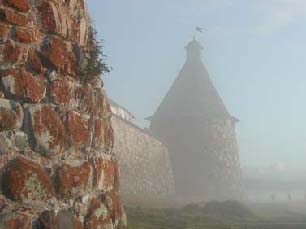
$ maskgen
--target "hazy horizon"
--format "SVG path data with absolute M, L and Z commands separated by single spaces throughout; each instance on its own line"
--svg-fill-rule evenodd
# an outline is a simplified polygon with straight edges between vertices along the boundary
M 303 102 L 306 97 L 306 70 L 304 62 L 306 58 L 306 33 L 303 27 L 306 21 L 306 16 L 303 12 L 306 8 L 306 2 L 299 0 L 274 0 L 266 1 L 260 0 L 247 2 L 240 0 L 201 1 L 197 0 L 187 1 L 158 1 L 138 0 L 99 1 L 88 0 L 88 6 L 100 36 L 104 39 L 105 51 L 108 63 L 113 67 L 113 71 L 104 78 L 107 91 L 112 99 L 125 107 L 136 116 L 138 125 L 145 125 L 144 118 L 153 114 L 179 72 L 185 60 L 184 46 L 193 38 L 195 26 L 201 26 L 209 30 L 196 37 L 204 45 L 203 60 L 213 81 L 230 113 L 240 119 L 237 129 L 241 162 L 242 166 L 255 167 L 265 167 L 276 164 L 282 164 L 286 167 L 297 168 L 305 168 L 306 152 L 306 125 L 304 119 L 306 112 Z

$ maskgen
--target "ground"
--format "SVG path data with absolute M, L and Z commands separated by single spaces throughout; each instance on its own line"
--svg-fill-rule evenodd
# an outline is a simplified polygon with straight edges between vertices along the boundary
M 134 206 L 126 207 L 128 218 L 128 229 L 157 229 L 161 228 L 166 229 L 181 229 L 197 228 L 210 229 L 306 229 L 306 202 L 293 202 L 271 203 L 253 203 L 243 204 L 236 202 L 225 202 L 221 203 L 217 202 L 213 202 L 206 204 L 194 204 L 179 208 L 147 208 Z

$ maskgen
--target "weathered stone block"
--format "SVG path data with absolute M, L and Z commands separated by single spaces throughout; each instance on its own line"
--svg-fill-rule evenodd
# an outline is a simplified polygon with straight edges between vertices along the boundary
M 114 161 L 101 158 L 100 158 L 92 160 L 92 164 L 94 169 L 94 186 L 99 190 L 110 191 L 114 189 L 117 181 L 115 183 L 115 179 L 119 175 L 115 174 L 118 172 L 116 167 L 118 166 L 116 161 Z
M 93 170 L 91 166 L 88 162 L 84 162 L 84 163 L 78 166 L 68 165 L 70 164 L 64 164 L 58 169 L 57 174 L 57 193 L 60 197 L 65 198 L 70 198 L 79 196 L 84 195 L 87 190 L 92 186 Z
M 15 150 L 21 151 L 25 151 L 29 146 L 28 136 L 23 132 L 21 131 L 19 131 L 15 133 L 14 140 L 14 145 L 17 149 Z
M 7 200 L 3 195 L 0 195 L 0 213 L 2 213 L 3 209 L 4 209 L 9 206 L 8 202 L 8 198 Z
M 74 96 L 74 85 L 72 81 L 64 80 L 54 80 L 56 81 L 52 81 L 50 87 L 50 94 L 51 92 L 52 99 L 55 104 L 67 107 L 73 107 L 73 104 L 77 104 L 76 103 Z
M 104 145 L 104 130 L 106 125 L 105 120 L 101 118 L 97 118 L 92 116 L 90 121 L 90 125 L 93 126 L 94 133 L 93 138 L 93 145 L 96 147 L 100 147 Z
M 93 89 L 87 85 L 84 85 L 81 87 L 76 88 L 76 97 L 79 101 L 79 107 L 80 111 L 89 113 L 93 111 L 95 108 L 95 102 L 93 94 Z
M 0 164 L 0 168 L 2 167 L 5 162 L 4 160 L 2 163 L 3 158 L 2 158 L 4 154 L 5 154 L 12 150 L 13 146 L 12 142 L 11 141 L 8 137 L 6 133 L 5 132 L 1 132 L 0 135 L 0 158 L 1 156 L 0 161 L 1 161 Z
M 122 208 L 121 202 L 120 199 L 118 192 L 113 192 L 115 191 L 106 193 L 106 201 L 107 205 L 110 210 L 110 214 L 113 224 L 118 225 L 123 213 Z
M 107 106 L 109 106 L 107 99 L 102 89 L 97 88 L 94 90 L 95 100 L 95 112 L 100 118 L 104 117 L 106 112 L 109 112 L 111 115 L 111 111 L 109 107 L 109 110 L 107 110 Z
M 30 120 L 27 120 L 26 127 L 27 131 L 34 135 L 36 146 L 35 148 L 40 152 L 48 155 L 56 153 L 60 153 L 64 149 L 67 147 L 67 138 L 65 129 L 63 124 L 58 114 L 54 110 L 51 106 L 45 105 L 31 105 L 28 109 L 30 116 Z
M 33 48 L 29 49 L 26 64 L 26 70 L 33 73 L 38 74 L 42 73 L 43 69 L 42 62 L 41 64 L 41 60 L 38 55 L 38 54 Z
M 72 28 L 72 23 L 70 18 L 67 12 L 66 8 L 60 6 L 61 3 L 49 1 L 43 1 L 39 8 L 41 27 L 44 32 L 47 32 L 52 34 L 56 34 L 60 35 L 65 38 L 69 38 L 68 37 Z M 77 34 L 73 34 L 74 36 Z
M 30 6 L 27 0 L 4 0 L 4 1 L 7 5 L 12 7 L 22 12 L 28 12 L 30 8 Z
M 25 16 L 21 14 L 17 13 L 12 10 L 6 8 L 4 9 L 0 9 L 0 22 L 2 21 L 8 23 L 13 24 L 11 25 L 27 26 L 29 22 L 29 19 Z
M 104 134 L 104 140 L 105 146 L 106 146 L 110 148 L 112 148 L 114 144 L 114 133 L 113 129 L 110 125 L 105 129 Z
M 49 59 L 49 60 L 62 74 L 66 74 L 75 77 L 78 72 L 78 64 L 74 55 L 72 51 L 72 48 L 61 39 L 57 37 L 48 37 L 42 44 L 41 50 L 44 56 Z
M 38 39 L 38 35 L 36 30 L 34 29 L 30 29 L 25 27 L 25 28 L 20 27 L 16 27 L 14 30 L 13 36 L 14 40 L 23 43 L 32 43 L 37 41 Z
M 104 204 L 100 198 L 95 198 L 93 199 L 92 199 L 88 209 L 88 212 L 84 220 L 84 228 L 86 229 L 107 228 L 114 228 L 111 217 L 108 207 Z
M 22 60 L 25 56 L 26 52 L 26 49 L 25 48 L 18 45 L 13 41 L 11 40 L 7 40 L 1 44 L 0 45 L 0 64 L 13 64 L 17 63 Z
M 36 103 L 41 101 L 45 96 L 46 92 L 45 79 L 43 76 L 39 76 L 35 77 L 31 73 L 27 72 L 23 69 L 19 69 L 21 70 L 9 70 L 0 72 L 0 77 L 4 86 L 5 91 L 11 95 L 12 96 L 18 99 L 22 99 L 27 101 Z
M 44 201 L 50 199 L 54 193 L 52 184 L 50 178 L 43 168 L 38 164 L 24 157 L 19 156 L 15 159 L 9 162 L 7 166 L 4 169 L 2 180 L 2 184 L 1 184 L 4 195 L 13 200 L 18 201 L 34 201 L 32 200 L 40 201 Z
M 36 228 L 39 229 L 83 229 L 83 225 L 82 224 L 71 212 L 64 210 L 57 213 L 53 211 L 46 211 L 41 214 L 38 219 L 36 224 Z
M 10 30 L 10 26 L 4 23 L 3 24 L 0 20 L 0 39 L 6 39 L 8 36 Z M 1 7 L 1 3 L 0 5 Z
M 20 104 L 12 102 L 8 100 L 4 99 L 0 99 L 0 131 L 8 130 L 17 129 L 21 128 L 24 116 L 23 109 Z
M 3 229 L 32 229 L 32 221 L 31 217 L 25 214 L 17 213 L 6 213 L 0 215 L 0 228 Z
M 69 133 L 70 139 L 72 144 L 78 146 L 86 146 L 90 144 L 91 136 L 90 137 L 89 122 L 89 117 L 83 116 L 81 116 L 79 112 L 69 111 L 67 115 L 67 128 Z

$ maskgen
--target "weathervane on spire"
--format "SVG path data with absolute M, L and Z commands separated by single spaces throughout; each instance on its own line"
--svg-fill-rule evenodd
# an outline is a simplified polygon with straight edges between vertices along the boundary
M 196 38 L 196 33 L 200 33 L 204 33 L 204 30 L 206 32 L 209 30 L 207 29 L 202 27 L 196 26 L 195 28 L 195 32 L 196 32 L 194 35 L 194 41 Z

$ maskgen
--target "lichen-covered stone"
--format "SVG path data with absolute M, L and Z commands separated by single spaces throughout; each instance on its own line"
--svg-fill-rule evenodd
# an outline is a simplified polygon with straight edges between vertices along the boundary
M 34 201 L 32 200 L 40 201 L 44 201 L 49 199 L 54 195 L 53 187 L 50 178 L 43 168 L 38 164 L 24 157 L 19 156 L 15 159 L 8 163 L 8 164 L 4 169 L 1 186 L 5 196 L 12 200 L 21 201 Z
M 10 153 L 15 151 L 18 152 L 24 151 L 28 149 L 29 147 L 28 137 L 23 131 L 15 130 L 11 130 L 7 131 L 1 131 L 0 134 L 0 161 L 2 160 L 3 155 L 7 155 Z M 1 165 L 0 167 L 1 169 Z
M 69 45 L 62 40 L 57 37 L 49 37 L 44 40 L 42 44 L 41 51 L 44 56 L 49 59 L 49 60 L 62 74 L 66 74 L 75 77 L 78 72 L 78 64 L 74 55 L 72 51 L 72 45 Z
M 90 144 L 91 136 L 90 137 L 89 122 L 89 117 L 87 116 L 82 116 L 77 112 L 72 111 L 67 113 L 67 127 L 70 137 L 70 139 L 73 145 L 80 146 L 86 146 Z
M 118 165 L 116 161 L 109 160 L 101 158 L 97 158 L 92 161 L 93 166 L 94 170 L 94 184 L 99 190 L 103 190 L 108 191 L 115 189 L 117 185 L 118 172 L 117 167 Z
M 66 210 L 64 210 L 57 213 L 53 211 L 46 211 L 41 214 L 37 221 L 36 226 L 37 229 L 83 229 L 83 226 L 81 222 L 70 212 Z
M 92 127 L 94 132 L 93 141 L 93 145 L 97 147 L 105 146 L 104 145 L 104 133 L 106 122 L 106 120 L 101 118 L 93 117 L 91 117 L 90 124 Z
M 55 2 L 49 1 L 43 1 L 39 7 L 40 19 L 43 31 L 50 33 L 55 33 L 60 35 L 63 37 L 67 38 L 70 34 L 70 30 L 72 29 L 71 20 L 67 12 L 66 8 L 61 7 L 61 3 L 54 1 Z
M 9 70 L 0 72 L 1 81 L 4 86 L 6 93 L 15 98 L 19 99 L 23 99 L 27 101 L 36 103 L 41 101 L 45 97 L 46 91 L 45 80 L 43 76 L 34 76 L 28 72 L 23 69 L 17 70 Z
M 17 64 L 25 57 L 26 49 L 21 47 L 21 46 L 16 44 L 14 41 L 10 40 L 7 40 L 1 44 L 0 42 L 0 63 L 4 65 L 5 64 Z M 1 28 L 1 24 L 0 26 Z
M 0 131 L 16 129 L 21 128 L 24 116 L 23 109 L 20 104 L 12 102 L 11 102 L 8 100 L 4 99 L 0 99 Z
M 87 215 L 85 216 L 84 223 L 84 228 L 87 229 L 94 229 L 99 228 L 103 229 L 114 228 L 112 221 L 110 212 L 107 206 L 101 199 L 102 198 L 95 198 L 93 199 L 92 199 L 88 209 Z
M 118 192 L 109 192 L 107 193 L 106 194 L 106 201 L 107 205 L 110 210 L 110 214 L 112 221 L 114 225 L 118 225 L 122 216 L 123 212 L 122 210 L 122 206 L 120 200 Z
M 29 6 L 28 0 L 3 0 L 7 5 L 12 7 L 22 12 L 28 12 L 29 8 L 30 10 L 30 4 Z
M 4 203 L 0 195 L 0 212 L 13 212 L 17 214 L 5 216 L 5 221 L 0 222 L 0 228 L 36 228 L 41 223 L 40 228 L 83 228 L 82 223 L 86 214 L 92 211 L 89 207 L 89 202 L 96 193 L 103 193 L 107 191 L 118 192 L 117 174 L 114 168 L 112 145 L 113 138 L 107 101 L 100 77 L 87 83 L 82 82 L 80 72 L 84 65 L 84 56 L 87 50 L 89 38 L 89 18 L 84 0 L 0 0 L 0 157 L 0 192 L 5 194 Z M 104 168 L 94 172 L 92 161 L 98 158 L 105 158 Z M 90 228 L 104 228 L 106 224 L 111 228 L 120 228 L 119 224 L 113 223 L 110 215 L 107 223 L 94 225 Z M 97 184 L 93 186 L 94 175 L 100 179 L 99 190 Z M 28 225 L 26 216 L 31 217 Z M 107 210 L 112 213 L 112 208 Z M 46 210 L 50 211 L 41 215 Z
M 2 40 L 7 38 L 10 30 L 10 25 L 8 25 L 4 23 L 3 24 L 0 20 L 0 41 L 2 38 Z
M 10 9 L 4 8 L 6 9 L 0 9 L 0 22 L 2 21 L 8 23 L 13 24 L 11 25 L 27 26 L 29 22 L 29 19 L 25 16 L 22 14 L 16 12 Z
M 43 69 L 42 62 L 41 64 L 41 59 L 39 58 L 38 53 L 35 49 L 31 48 L 28 52 L 26 66 L 26 70 L 33 73 L 38 74 L 42 73 Z
M 45 105 L 32 105 L 34 106 L 29 106 L 28 111 L 30 115 L 29 125 L 27 128 L 30 133 L 31 131 L 34 136 L 36 144 L 36 148 L 38 151 L 48 155 L 52 153 L 60 153 L 67 145 L 67 137 L 65 128 L 58 114 L 54 110 L 51 106 Z
M 28 214 L 16 213 L 6 213 L 4 214 L 0 214 L 0 228 L 3 229 L 32 229 L 32 218 L 27 215 Z
M 84 86 L 76 88 L 76 97 L 79 101 L 79 107 L 80 111 L 89 113 L 93 111 L 96 104 L 95 103 L 93 95 L 93 89 L 87 85 L 84 85 Z
M 50 87 L 50 91 L 52 98 L 53 102 L 64 107 L 73 107 L 73 106 L 76 102 L 74 96 L 74 85 L 72 81 L 70 80 L 54 80 L 53 82 L 52 80 Z
M 27 28 L 18 27 L 16 28 L 15 29 L 13 35 L 13 39 L 18 42 L 25 43 L 32 43 L 37 41 L 38 37 L 38 33 L 35 29 L 31 29 Z
M 57 174 L 57 193 L 60 197 L 65 198 L 77 197 L 81 195 L 84 195 L 87 190 L 91 187 L 92 183 L 93 173 L 91 165 L 87 162 L 84 162 L 84 163 L 78 166 L 68 165 L 70 164 L 64 164 L 58 169 Z

